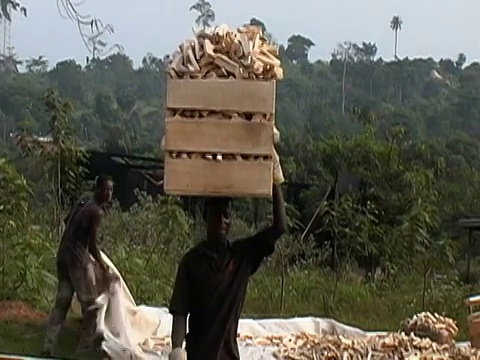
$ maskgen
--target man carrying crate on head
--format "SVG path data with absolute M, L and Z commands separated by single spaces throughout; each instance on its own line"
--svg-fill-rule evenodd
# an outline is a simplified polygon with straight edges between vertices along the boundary
M 260 27 L 246 25 L 234 30 L 223 24 L 182 43 L 167 65 L 165 136 L 162 146 L 164 153 L 164 190 L 166 194 L 185 196 L 213 196 L 206 208 L 207 239 L 189 251 L 181 260 L 169 309 L 173 317 L 171 359 L 184 359 L 185 355 L 182 346 L 185 339 L 187 360 L 238 360 L 237 329 L 249 278 L 259 267 L 264 258 L 272 254 L 276 242 L 286 230 L 285 207 L 279 184 L 284 181 L 279 159 L 274 146 L 279 140 L 278 132 L 275 127 L 275 112 L 276 81 L 284 77 L 277 48 L 267 42 Z M 218 197 L 264 197 L 273 195 L 273 224 L 252 237 L 230 243 L 227 238 L 229 227 L 229 199 Z M 186 335 L 187 315 L 189 327 Z
M 207 240 L 202 242 L 186 253 L 180 262 L 170 305 L 170 311 L 173 316 L 171 360 L 185 359 L 185 354 L 182 348 L 185 339 L 188 360 L 240 360 L 237 342 L 237 330 L 250 276 L 254 274 L 264 259 L 273 253 L 276 241 L 287 231 L 285 207 L 280 185 L 273 184 L 273 224 L 247 239 L 231 242 L 227 239 L 230 223 L 230 198 L 211 198 L 206 206 L 205 216 L 207 224 Z M 186 333 L 187 315 L 189 332 Z

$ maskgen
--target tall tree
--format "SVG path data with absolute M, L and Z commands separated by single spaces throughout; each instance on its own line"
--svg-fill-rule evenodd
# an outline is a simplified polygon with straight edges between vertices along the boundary
M 455 65 L 458 69 L 462 69 L 465 64 L 467 59 L 465 54 L 463 53 L 459 53 L 457 57 L 457 60 L 455 61 Z
M 394 55 L 395 59 L 398 59 L 397 53 L 398 43 L 398 33 L 402 28 L 403 22 L 400 16 L 398 15 L 394 15 L 391 20 L 390 23 L 390 28 L 393 30 L 394 34 Z
M 18 74 L 19 72 L 18 66 L 22 65 L 23 61 L 22 61 L 18 59 L 16 54 L 12 52 L 10 52 L 4 55 L 0 55 L 0 72 L 11 73 Z
M 211 26 L 211 23 L 215 21 L 215 13 L 210 2 L 206 0 L 199 0 L 191 6 L 189 11 L 197 11 L 198 15 L 195 21 L 196 25 L 201 27 L 204 32 L 206 28 Z
M 311 47 L 315 46 L 314 42 L 310 39 L 298 34 L 291 36 L 287 41 L 286 55 L 288 59 L 294 63 L 299 63 L 304 61 L 308 61 L 308 54 Z
M 255 18 L 251 18 L 249 22 L 250 25 L 252 25 L 260 27 L 262 31 L 263 36 L 267 39 L 270 43 L 273 42 L 273 37 L 271 33 L 269 33 L 264 22 L 259 19 Z
M 342 85 L 342 114 L 345 114 L 346 110 L 346 82 L 347 66 L 348 62 L 354 60 L 354 53 L 353 55 L 354 48 L 354 44 L 351 42 L 345 42 L 342 44 L 338 44 L 336 49 L 334 51 L 333 56 L 336 58 L 341 58 L 343 62 Z
M 376 43 L 366 42 L 362 42 L 362 44 L 361 45 L 355 44 L 353 44 L 353 52 L 356 59 L 357 60 L 370 62 L 374 61 L 376 55 L 378 50 Z
M 33 73 L 43 73 L 47 72 L 48 68 L 48 61 L 44 56 L 40 55 L 36 58 L 32 57 L 31 58 L 26 60 L 25 63 L 26 68 L 28 72 Z

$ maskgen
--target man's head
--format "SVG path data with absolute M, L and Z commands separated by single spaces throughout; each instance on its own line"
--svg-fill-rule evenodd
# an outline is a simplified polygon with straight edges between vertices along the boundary
M 230 212 L 231 198 L 212 198 L 207 200 L 205 204 L 204 215 L 207 225 L 207 236 L 208 240 L 219 240 L 221 241 L 226 239 L 230 226 Z
M 110 202 L 112 198 L 113 188 L 113 181 L 110 175 L 101 174 L 96 177 L 95 182 L 95 196 L 97 200 L 101 203 L 106 203 Z

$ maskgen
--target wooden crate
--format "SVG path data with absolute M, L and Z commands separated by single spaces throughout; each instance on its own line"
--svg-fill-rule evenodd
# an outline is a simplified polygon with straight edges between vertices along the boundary
M 211 118 L 192 119 L 177 117 L 167 117 L 165 121 L 165 150 L 164 190 L 167 194 L 192 196 L 270 197 L 273 172 L 273 121 L 252 122 L 242 119 L 223 119 Z M 275 82 L 270 82 L 239 80 L 179 80 L 167 79 L 166 109 L 171 110 L 206 110 L 215 112 L 230 111 L 241 113 L 259 113 L 273 115 L 275 107 Z M 172 158 L 169 153 L 203 154 L 207 153 L 234 154 L 257 158 L 257 160 L 208 160 L 201 158 Z
M 469 339 L 472 347 L 480 349 L 480 312 L 478 312 L 478 308 L 480 305 L 480 295 L 474 295 L 464 300 L 465 303 L 469 310 L 469 314 L 467 318 L 469 334 Z
M 475 348 L 480 348 L 480 313 L 473 313 L 468 316 L 467 321 L 468 321 L 469 339 L 471 343 L 471 346 Z

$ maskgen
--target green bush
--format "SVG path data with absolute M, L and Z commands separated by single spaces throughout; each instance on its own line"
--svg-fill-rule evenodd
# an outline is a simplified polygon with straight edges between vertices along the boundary
M 447 314 L 460 322 L 463 337 L 466 332 L 466 313 L 462 299 L 473 290 L 460 284 L 455 273 L 427 278 L 425 296 L 422 268 L 411 268 L 409 274 L 399 276 L 394 283 L 387 279 L 373 283 L 366 283 L 361 272 L 354 266 L 345 267 L 340 275 L 323 269 L 320 264 L 324 255 L 308 242 L 299 242 L 296 237 L 287 235 L 281 239 L 273 256 L 267 260 L 251 280 L 244 310 L 244 316 L 260 317 L 283 316 L 305 316 L 310 315 L 328 317 L 367 329 L 379 329 L 396 330 L 400 321 L 424 309 Z M 185 252 L 205 235 L 204 221 L 190 219 L 174 199 L 168 197 L 155 199 L 141 195 L 140 202 L 128 212 L 121 212 L 116 204 L 106 217 L 101 230 L 101 249 L 107 253 L 124 277 L 137 303 L 143 303 L 155 306 L 164 306 L 168 304 L 179 260 Z M 10 279 L 17 279 L 18 285 L 2 288 L 2 299 L 14 299 L 27 301 L 45 310 L 50 307 L 55 288 L 54 258 L 57 242 L 49 233 L 47 222 L 41 219 L 36 219 L 39 225 L 27 225 L 32 219 L 25 217 L 23 222 L 16 223 L 18 231 L 6 257 L 5 275 Z M 234 218 L 232 225 L 232 239 L 254 234 L 255 230 L 238 218 Z M 307 259 L 291 262 L 292 258 L 301 259 L 301 254 L 310 254 Z
M 26 180 L 8 163 L 4 159 L 0 159 L 0 293 L 0 300 L 19 298 L 34 302 L 48 299 L 51 280 L 49 263 L 52 257 L 52 250 L 51 243 L 48 238 L 48 233 L 40 226 L 32 225 L 32 220 L 29 216 L 29 201 L 32 195 Z
M 134 206 L 127 212 L 121 212 L 118 206 L 114 207 L 106 218 L 102 233 L 102 248 L 109 256 L 116 265 L 128 284 L 132 293 L 139 302 L 151 304 L 164 304 L 168 301 L 173 285 L 173 279 L 178 261 L 182 255 L 193 243 L 191 223 L 179 205 L 171 198 L 158 198 L 152 201 L 152 198 L 141 195 L 139 203 Z

